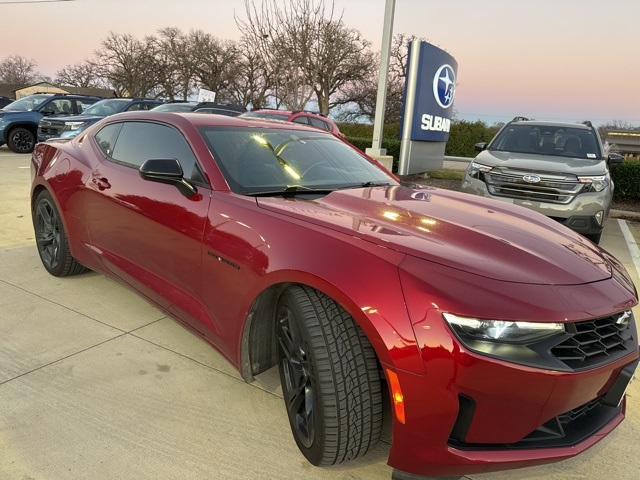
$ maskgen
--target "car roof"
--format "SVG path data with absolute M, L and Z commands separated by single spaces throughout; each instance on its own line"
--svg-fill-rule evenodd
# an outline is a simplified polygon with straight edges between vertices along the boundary
M 264 108 L 260 108 L 262 109 L 254 109 L 246 113 L 266 113 L 275 114 L 288 115 L 292 115 L 292 111 L 290 110 L 270 109 Z
M 520 121 L 513 121 L 508 123 L 507 125 L 520 125 L 541 126 L 564 127 L 577 128 L 586 129 L 590 129 L 591 127 L 582 123 L 572 122 L 549 121 L 537 120 L 522 120 Z
M 154 109 L 146 111 L 126 112 L 113 115 L 109 117 L 110 121 L 125 120 L 137 120 L 164 121 L 179 126 L 184 126 L 186 122 L 196 127 L 207 126 L 254 127 L 264 127 L 274 129 L 293 130 L 310 131 L 327 135 L 333 137 L 331 132 L 297 123 L 266 119 L 257 117 L 251 117 L 216 115 L 205 115 L 194 112 L 184 112 L 154 111 Z

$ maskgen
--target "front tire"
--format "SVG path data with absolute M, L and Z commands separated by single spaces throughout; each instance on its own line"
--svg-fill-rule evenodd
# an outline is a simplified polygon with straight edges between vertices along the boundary
M 11 150 L 16 153 L 31 153 L 35 146 L 36 141 L 35 136 L 31 131 L 25 128 L 19 127 L 10 130 L 7 140 L 7 144 L 10 149 Z
M 279 368 L 285 404 L 292 432 L 298 447 L 310 463 L 319 466 L 331 465 L 353 459 L 364 454 L 376 445 L 380 436 L 382 424 L 382 397 L 379 370 L 374 350 L 363 332 L 345 310 L 333 300 L 324 294 L 306 286 L 294 286 L 283 293 L 278 302 L 277 315 L 277 333 Z
M 61 217 L 51 195 L 48 191 L 44 190 L 38 194 L 33 211 L 33 221 L 37 247 L 42 262 L 46 270 L 52 275 L 59 277 L 69 276 L 79 274 L 89 270 L 72 257 Z

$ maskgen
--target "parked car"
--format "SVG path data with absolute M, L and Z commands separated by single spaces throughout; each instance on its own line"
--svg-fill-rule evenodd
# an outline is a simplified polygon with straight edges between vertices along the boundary
M 24 97 L 11 103 L 0 111 L 0 144 L 6 143 L 11 150 L 16 153 L 31 153 L 36 143 L 38 124 L 43 117 L 68 116 L 81 114 L 84 109 L 100 100 L 99 97 L 65 94 L 40 93 Z
M 407 187 L 361 152 L 327 132 L 292 123 L 216 115 L 176 114 L 149 111 L 113 115 L 90 127 L 70 141 L 54 140 L 38 144 L 32 156 L 32 211 L 37 249 L 46 271 L 60 278 L 93 269 L 121 281 L 219 350 L 247 380 L 278 365 L 287 415 L 298 448 L 313 465 L 330 465 L 362 456 L 376 445 L 383 427 L 383 395 L 388 395 L 392 431 L 389 462 L 397 479 L 417 475 L 457 475 L 518 467 L 560 460 L 581 453 L 611 432 L 625 417 L 626 402 L 624 393 L 638 363 L 638 337 L 632 309 L 639 302 L 632 280 L 618 261 L 582 236 L 538 213 L 511 204 L 430 187 Z
M 228 104 L 222 104 L 211 102 L 186 102 L 177 101 L 173 102 L 169 102 L 154 108 L 155 111 L 176 112 L 191 112 L 217 114 L 228 116 L 238 116 L 247 110 L 243 107 L 238 105 Z
M 109 98 L 97 102 L 85 109 L 81 115 L 47 117 L 43 117 L 38 124 L 38 141 L 44 141 L 53 138 L 71 138 L 76 136 L 87 127 L 107 116 L 117 113 L 128 111 L 148 110 L 164 103 L 160 100 L 139 98 Z
M 462 191 L 509 202 L 535 210 L 582 234 L 597 244 L 600 240 L 602 231 L 610 210 L 614 186 L 609 173 L 609 166 L 621 163 L 624 156 L 614 153 L 605 154 L 597 131 L 590 122 L 581 123 L 566 123 L 529 120 L 523 117 L 517 117 L 502 128 L 489 144 L 479 143 L 476 148 L 480 153 L 467 168 L 462 186 Z
M 0 96 L 0 109 L 3 108 L 13 102 L 14 100 L 4 96 Z
M 315 127 L 330 132 L 340 138 L 344 138 L 344 134 L 339 129 L 337 125 L 330 119 L 318 113 L 303 111 L 295 111 L 268 109 L 256 109 L 241 115 L 247 117 L 287 121 Z

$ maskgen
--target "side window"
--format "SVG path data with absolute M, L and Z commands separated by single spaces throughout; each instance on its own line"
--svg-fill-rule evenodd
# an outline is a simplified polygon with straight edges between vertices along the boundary
M 291 120 L 295 123 L 299 123 L 307 125 L 309 124 L 306 116 L 299 116 Z
M 71 102 L 71 100 L 62 98 L 58 98 L 53 100 L 47 104 L 44 108 L 46 110 L 50 110 L 54 112 L 54 114 L 69 114 L 69 115 L 73 113 Z
M 194 154 L 181 133 L 169 126 L 156 123 L 144 122 L 125 122 L 119 134 L 111 158 L 116 161 L 138 168 L 148 159 L 177 159 L 181 164 L 185 178 L 200 183 L 205 183 L 203 176 Z
M 122 123 L 116 123 L 105 126 L 101 129 L 95 134 L 94 138 L 98 147 L 107 158 L 111 157 L 114 150 L 115 142 L 122 127 Z
M 309 117 L 310 124 L 315 127 L 318 128 L 328 131 L 332 130 L 331 129 L 328 123 L 322 120 L 318 119 L 314 117 Z

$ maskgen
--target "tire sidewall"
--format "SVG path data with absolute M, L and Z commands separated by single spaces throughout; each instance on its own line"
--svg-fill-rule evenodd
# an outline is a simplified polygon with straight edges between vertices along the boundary
M 323 393 L 315 371 L 317 363 L 314 349 L 310 342 L 310 333 L 308 329 L 307 320 L 291 290 L 285 291 L 279 300 L 277 310 L 277 319 L 282 318 L 283 309 L 288 309 L 293 313 L 296 319 L 295 332 L 302 340 L 302 347 L 310 361 L 311 373 L 311 384 L 313 391 L 315 430 L 311 446 L 307 447 L 303 444 L 296 434 L 294 419 L 288 416 L 295 441 L 304 456 L 314 465 L 318 465 L 322 463 L 324 451 L 326 409 L 324 403 Z M 286 381 L 282 365 L 282 352 L 278 347 L 278 360 L 281 383 L 284 387 Z
M 34 231 L 37 241 L 38 237 L 39 222 L 37 218 L 39 206 L 45 202 L 50 205 L 56 216 L 55 222 L 59 229 L 60 233 L 59 256 L 56 266 L 52 268 L 48 266 L 42 256 L 41 250 L 39 246 L 37 248 L 42 264 L 49 273 L 54 276 L 64 276 L 67 261 L 64 255 L 68 255 L 69 248 L 67 242 L 66 233 L 59 210 L 52 196 L 47 190 L 43 190 L 38 195 L 34 204 L 33 219 Z

